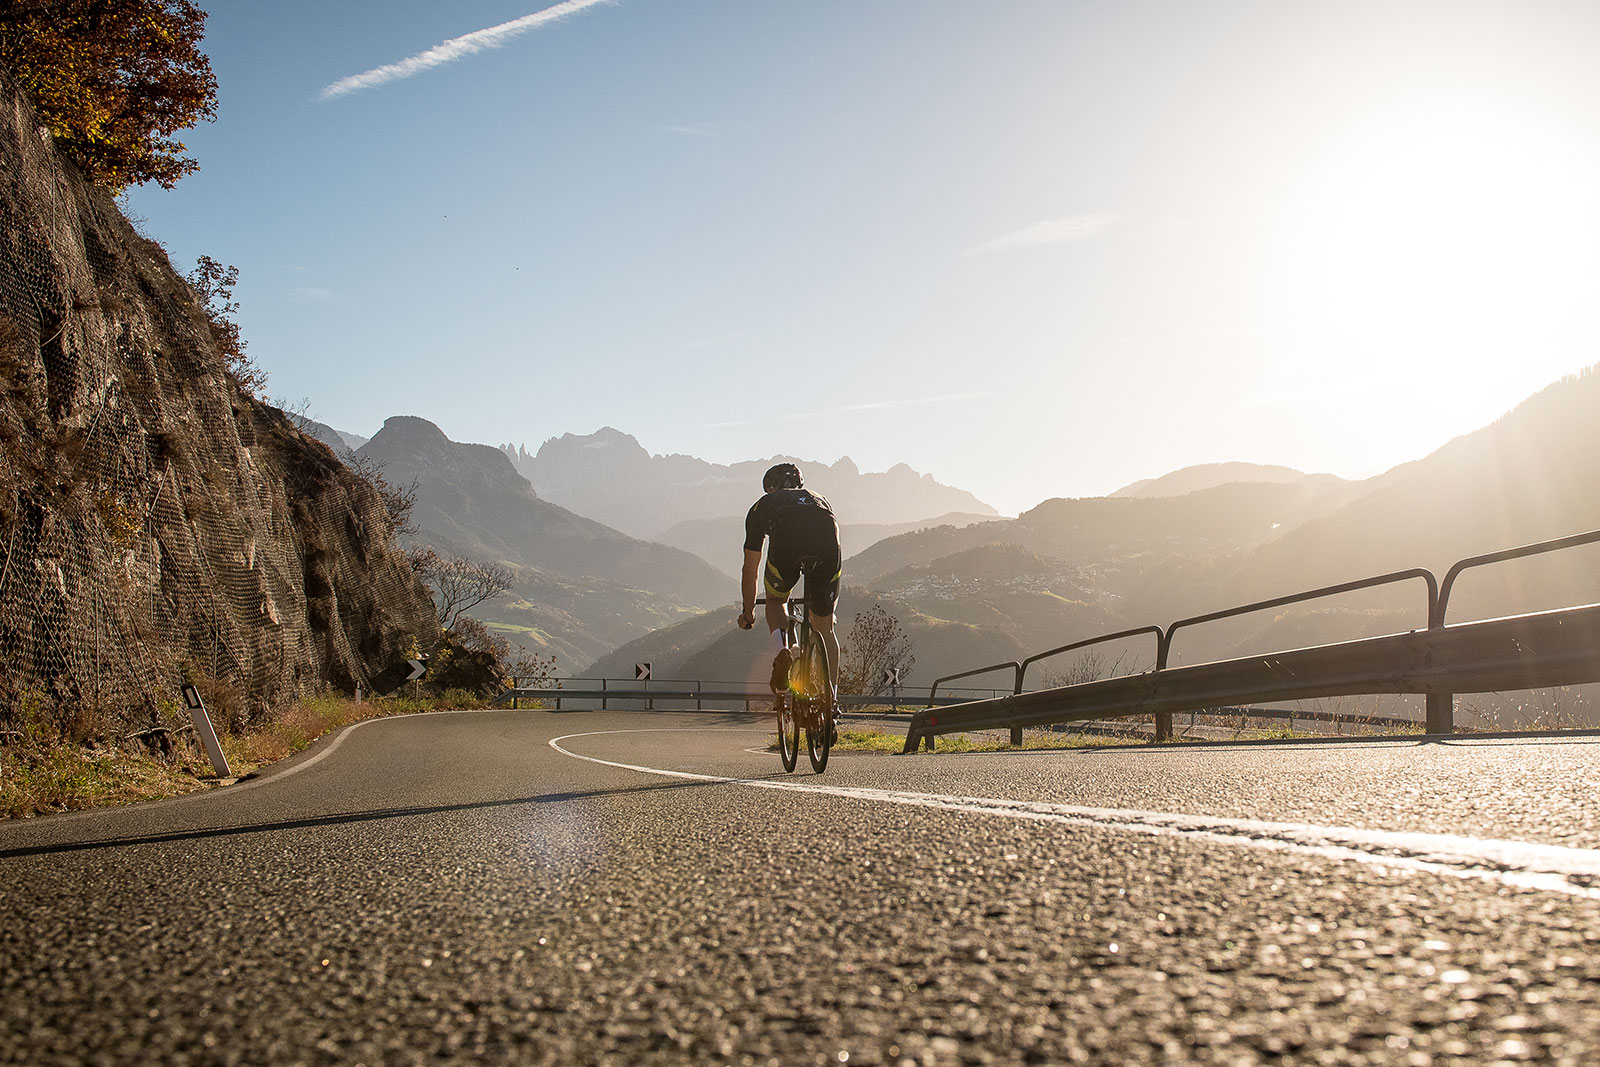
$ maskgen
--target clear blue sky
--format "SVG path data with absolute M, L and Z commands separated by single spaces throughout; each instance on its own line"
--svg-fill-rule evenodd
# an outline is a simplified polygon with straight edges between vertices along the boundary
M 206 44 L 220 83 L 220 119 L 184 137 L 203 168 L 172 191 L 138 188 L 125 203 L 186 271 L 201 252 L 240 268 L 240 321 L 273 397 L 309 402 L 313 418 L 369 436 L 392 414 L 423 415 L 460 441 L 526 443 L 614 424 L 652 450 L 729 462 L 781 452 L 879 470 L 902 461 L 1012 513 L 1052 496 L 1094 495 L 1192 463 L 1245 459 L 1360 477 L 1408 460 L 1485 423 L 1558 376 L 1600 360 L 1600 5 L 1589 3 L 1072 2 L 1068 0 L 624 0 L 564 3 L 566 18 L 538 20 L 543 0 L 201 1 L 211 13 Z M 347 81 L 487 29 L 399 71 Z

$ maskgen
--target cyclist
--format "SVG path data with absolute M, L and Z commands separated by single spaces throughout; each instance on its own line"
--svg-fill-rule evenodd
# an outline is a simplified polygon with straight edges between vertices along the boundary
M 768 540 L 765 614 L 775 653 L 770 685 L 774 693 L 786 691 L 794 652 L 787 645 L 787 599 L 803 572 L 806 577 L 804 599 L 811 626 L 822 638 L 835 691 L 829 694 L 830 715 L 837 715 L 838 640 L 833 627 L 842 569 L 838 524 L 826 499 L 804 488 L 800 470 L 792 463 L 779 463 L 770 468 L 763 477 L 763 495 L 747 513 L 741 588 L 744 607 L 737 621 L 741 629 L 752 629 L 763 539 Z

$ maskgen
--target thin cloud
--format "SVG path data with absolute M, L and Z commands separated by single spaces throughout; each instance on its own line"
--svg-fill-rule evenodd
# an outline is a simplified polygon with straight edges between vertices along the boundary
M 967 256 L 1080 241 L 1095 235 L 1117 221 L 1117 215 L 1110 213 L 1092 213 L 1043 221 L 967 250 Z
M 566 0 L 549 8 L 488 28 L 453 38 L 409 58 L 341 79 L 325 87 L 320 94 L 322 99 L 330 99 L 417 75 L 434 68 L 503 45 L 516 36 L 613 0 Z
M 702 138 L 713 136 L 712 131 L 703 127 L 684 125 L 669 125 L 661 128 L 666 132 L 685 136 Z

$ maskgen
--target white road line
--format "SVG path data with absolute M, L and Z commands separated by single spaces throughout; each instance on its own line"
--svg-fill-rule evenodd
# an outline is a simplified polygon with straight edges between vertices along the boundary
M 671 731 L 614 730 L 572 734 L 550 740 L 550 747 L 567 756 L 605 766 L 657 776 L 778 791 L 808 793 L 953 812 L 1091 827 L 1114 831 L 1176 837 L 1363 863 L 1394 869 L 1470 879 L 1600 900 L 1600 851 L 1512 841 L 1439 834 L 1397 832 L 1124 809 L 1101 808 L 999 798 L 947 795 L 824 784 L 815 781 L 736 778 L 636 765 L 579 754 L 563 747 L 562 742 L 593 736 Z

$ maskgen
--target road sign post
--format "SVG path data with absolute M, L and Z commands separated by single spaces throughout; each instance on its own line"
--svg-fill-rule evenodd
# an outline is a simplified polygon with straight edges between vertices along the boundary
M 182 688 L 182 694 L 185 704 L 189 711 L 197 733 L 201 739 L 216 773 L 219 777 L 228 778 L 232 777 L 231 769 L 221 748 L 220 743 L 197 688 L 192 684 L 185 684 Z

